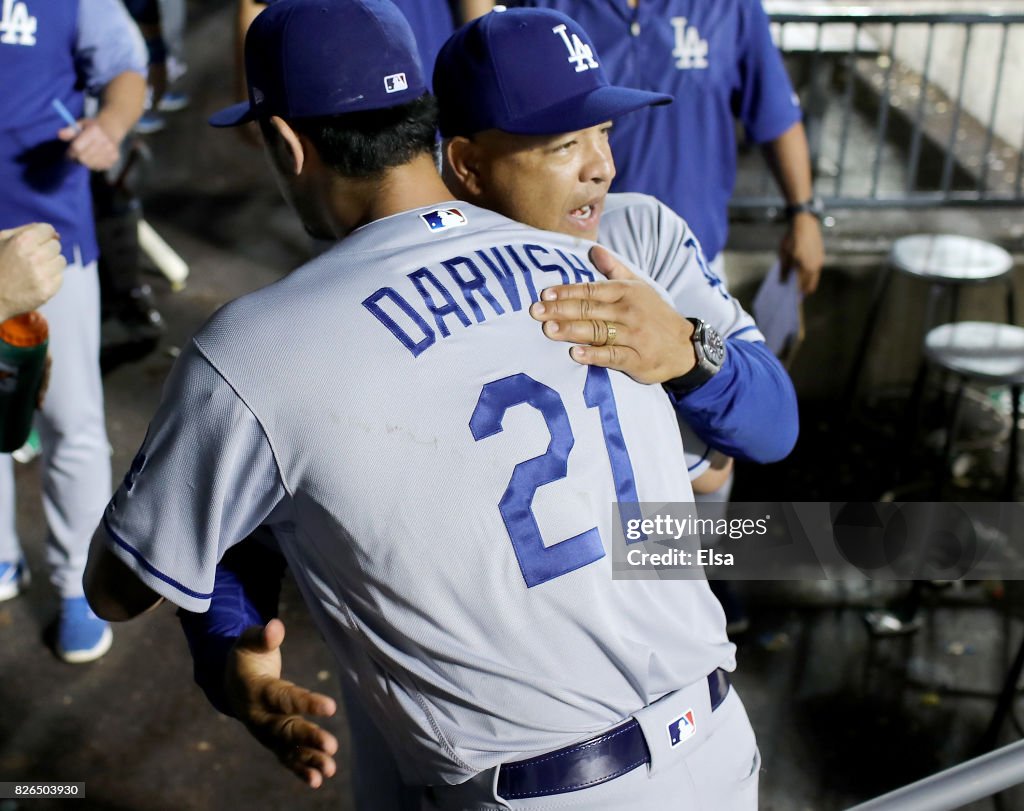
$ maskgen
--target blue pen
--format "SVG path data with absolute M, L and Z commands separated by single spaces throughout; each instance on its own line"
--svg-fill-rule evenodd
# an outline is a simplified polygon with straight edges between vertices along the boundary
M 77 132 L 81 132 L 81 128 L 77 121 L 60 99 L 54 98 L 52 102 L 52 106 L 64 121 Z

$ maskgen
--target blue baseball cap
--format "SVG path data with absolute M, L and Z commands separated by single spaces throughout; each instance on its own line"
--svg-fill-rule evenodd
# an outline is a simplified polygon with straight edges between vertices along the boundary
M 437 57 L 432 84 L 439 103 L 441 136 L 470 135 L 490 128 L 517 134 L 547 135 L 584 129 L 648 106 L 671 103 L 669 95 L 610 85 L 589 37 L 579 24 L 561 13 L 545 9 L 498 9 L 463 26 L 448 39 Z
M 277 0 L 256 16 L 245 38 L 245 60 L 249 100 L 218 111 L 208 121 L 214 127 L 228 127 L 276 115 L 288 120 L 394 107 L 415 100 L 427 92 L 414 35 L 404 15 L 388 0 Z

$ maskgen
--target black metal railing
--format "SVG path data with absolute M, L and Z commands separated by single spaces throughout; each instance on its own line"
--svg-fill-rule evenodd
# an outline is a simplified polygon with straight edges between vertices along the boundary
M 933 3 L 901 3 L 899 12 L 837 3 L 769 2 L 768 7 L 774 34 L 802 100 L 815 172 L 815 190 L 831 208 L 974 206 L 1019 206 L 1024 204 L 1024 104 L 1024 12 L 996 10 L 940 13 L 914 8 L 935 8 Z M 761 160 L 743 157 L 732 207 L 735 212 L 779 209 L 781 202 Z

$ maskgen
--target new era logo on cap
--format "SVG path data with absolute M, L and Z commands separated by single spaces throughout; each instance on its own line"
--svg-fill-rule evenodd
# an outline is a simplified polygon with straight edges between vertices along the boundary
M 687 740 L 693 736 L 696 732 L 694 711 L 689 708 L 683 715 L 668 724 L 667 728 L 671 746 L 674 747 Z
M 463 226 L 467 225 L 468 220 L 459 209 L 451 208 L 449 209 L 438 209 L 419 215 L 430 231 L 435 232 L 446 230 L 450 228 Z
M 405 73 L 400 73 L 386 76 L 384 80 L 386 92 L 391 93 L 399 92 L 408 88 L 408 84 Z

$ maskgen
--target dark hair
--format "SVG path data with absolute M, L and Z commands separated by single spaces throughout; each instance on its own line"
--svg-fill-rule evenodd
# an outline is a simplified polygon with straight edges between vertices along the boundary
M 288 122 L 294 130 L 310 139 L 324 163 L 343 176 L 354 178 L 369 179 L 381 176 L 387 169 L 407 163 L 421 153 L 431 154 L 436 143 L 437 103 L 432 95 L 427 94 L 411 102 L 390 108 L 349 113 L 333 116 L 293 119 Z M 269 127 L 261 121 L 265 136 Z

